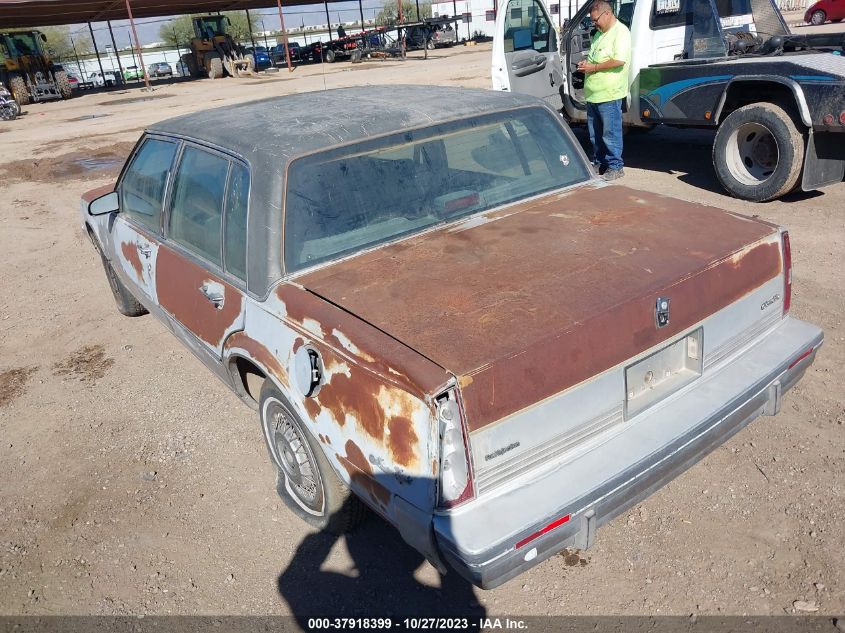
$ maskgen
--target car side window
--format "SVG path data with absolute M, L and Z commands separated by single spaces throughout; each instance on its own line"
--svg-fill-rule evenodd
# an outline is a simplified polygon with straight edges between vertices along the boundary
M 504 32 L 504 48 L 506 53 L 523 50 L 532 50 L 542 53 L 555 52 L 557 48 L 555 32 L 540 4 L 537 0 L 512 0 L 507 4 Z
M 175 176 L 169 216 L 168 236 L 200 256 L 217 265 L 222 267 L 221 238 L 224 193 L 229 165 L 229 160 L 220 156 L 188 145 L 183 153 Z
M 152 138 L 145 141 L 134 157 L 121 182 L 122 211 L 127 215 L 146 227 L 158 232 L 160 228 L 160 218 L 167 179 L 178 147 L 177 143 Z
M 229 273 L 246 282 L 246 256 L 247 220 L 249 189 L 249 173 L 246 167 L 239 163 L 232 163 L 226 195 L 226 204 L 224 222 L 224 234 L 225 268 Z

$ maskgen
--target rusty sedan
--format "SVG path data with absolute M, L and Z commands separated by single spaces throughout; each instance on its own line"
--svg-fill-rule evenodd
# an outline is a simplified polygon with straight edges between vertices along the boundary
M 532 97 L 463 89 L 389 86 L 310 93 L 210 110 L 156 124 L 144 132 L 115 185 L 86 193 L 81 204 L 83 226 L 99 253 L 119 310 L 126 315 L 154 314 L 250 407 L 257 409 L 282 498 L 293 512 L 315 527 L 340 533 L 353 527 L 370 507 L 443 573 L 450 566 L 479 587 L 493 588 L 566 547 L 588 548 L 600 526 L 681 473 L 761 414 L 777 414 L 784 393 L 802 377 L 824 339 L 819 328 L 790 316 L 792 277 L 789 235 L 777 226 L 726 211 L 600 182 L 559 114 Z

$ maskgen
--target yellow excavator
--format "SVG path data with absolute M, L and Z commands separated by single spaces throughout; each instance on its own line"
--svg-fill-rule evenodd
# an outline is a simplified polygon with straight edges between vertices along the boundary
M 71 98 L 71 87 L 68 76 L 62 66 L 54 63 L 49 52 L 45 47 L 46 37 L 40 31 L 19 31 L 0 33 L 0 80 L 9 90 L 17 103 L 21 106 L 36 102 L 59 99 Z
M 254 74 L 254 60 L 252 55 L 246 53 L 244 47 L 240 46 L 227 32 L 226 26 L 231 24 L 227 16 L 215 15 L 193 17 L 194 38 L 190 42 L 191 52 L 182 55 L 181 59 L 187 67 L 192 77 L 207 77 L 214 79 L 230 76 L 249 76 Z

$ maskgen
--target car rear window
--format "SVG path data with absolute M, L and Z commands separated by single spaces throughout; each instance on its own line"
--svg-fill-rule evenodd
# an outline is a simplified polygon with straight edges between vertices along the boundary
M 528 108 L 414 130 L 310 155 L 293 161 L 289 168 L 285 204 L 285 265 L 288 273 L 331 260 L 488 209 L 588 180 L 588 170 L 579 147 L 545 108 Z

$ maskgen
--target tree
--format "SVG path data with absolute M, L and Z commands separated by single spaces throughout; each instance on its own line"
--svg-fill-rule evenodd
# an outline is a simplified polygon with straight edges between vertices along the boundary
M 90 38 L 87 34 L 80 34 L 76 36 L 72 36 L 67 26 L 50 26 L 37 29 L 43 33 L 47 39 L 45 47 L 51 51 L 51 55 L 57 59 L 62 60 L 69 60 L 74 59 L 75 54 L 84 55 L 92 51 L 92 44 Z
M 202 14 L 180 16 L 161 25 L 159 32 L 159 37 L 166 45 L 173 46 L 186 47 L 194 36 L 194 31 L 192 21 L 193 17 L 204 15 Z M 256 17 L 252 13 L 248 24 L 245 11 L 228 11 L 221 14 L 229 18 L 229 24 L 225 24 L 226 30 L 235 41 L 243 43 L 250 41 L 250 34 L 255 30 L 256 22 Z
M 188 15 L 183 15 L 175 18 L 161 25 L 159 31 L 159 36 L 162 42 L 170 46 L 177 47 L 186 47 L 194 36 L 192 21 L 192 16 Z
M 397 1 L 385 0 L 381 10 L 375 18 L 376 25 L 393 25 L 398 23 L 398 8 Z M 415 21 L 417 19 L 416 2 L 409 0 L 402 0 L 403 22 Z M 431 17 L 432 13 L 430 3 L 424 3 L 420 2 L 419 6 L 420 12 L 420 19 Z

